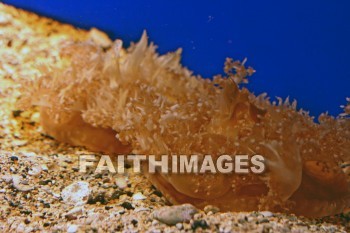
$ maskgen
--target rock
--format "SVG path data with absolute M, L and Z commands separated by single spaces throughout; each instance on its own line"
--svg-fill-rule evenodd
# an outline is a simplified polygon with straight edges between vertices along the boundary
M 48 171 L 48 168 L 46 164 L 42 164 L 41 167 L 42 170 L 44 171 Z
M 133 210 L 134 208 L 130 202 L 124 202 L 120 205 L 123 207 L 128 210 L 132 210 L 131 209 Z
M 67 229 L 67 233 L 74 233 L 78 231 L 78 225 L 76 225 L 72 224 L 74 225 L 69 225 Z
M 10 175 L 4 175 L 3 174 L 2 179 L 5 183 L 10 183 L 12 180 L 12 176 Z
M 82 203 L 86 203 L 90 194 L 89 184 L 88 182 L 80 181 L 78 182 L 73 183 L 62 190 L 61 195 L 61 196 L 63 200 L 66 204 L 76 205 Z
M 32 169 L 28 171 L 28 174 L 32 176 L 39 176 L 42 170 L 42 169 L 41 165 L 35 164 L 37 165 L 35 165 L 31 168 Z
M 192 218 L 194 214 L 198 212 L 198 211 L 193 205 L 189 204 L 184 204 L 182 205 L 173 206 L 169 206 L 163 207 L 158 209 L 153 212 L 153 218 L 154 218 L 168 225 L 176 225 L 174 224 L 185 222 L 189 222 Z
M 176 227 L 178 230 L 182 230 L 183 226 L 183 224 L 181 223 L 176 223 Z
M 24 152 L 20 152 L 20 154 L 28 158 L 32 158 L 37 156 L 37 154 L 33 152 L 22 151 Z
M 87 203 L 90 204 L 95 204 L 99 202 L 99 203 L 104 205 L 108 203 L 108 199 L 105 197 L 105 193 L 101 192 L 102 193 L 96 193 L 95 195 L 91 195 L 88 199 Z
M 23 184 L 21 181 L 21 176 L 19 175 L 13 175 L 12 177 L 13 187 L 18 190 L 24 192 L 30 191 L 34 189 L 34 187 L 26 184 Z
M 213 212 L 211 213 L 216 213 L 220 211 L 220 209 L 218 207 L 210 205 L 208 205 L 204 207 L 204 212 L 206 213 Z
M 145 197 L 142 193 L 138 192 L 139 193 L 136 193 L 132 196 L 133 200 L 142 200 L 146 199 L 146 195 Z
M 149 208 L 141 207 L 136 207 L 134 211 L 137 213 L 138 212 L 146 211 L 150 211 L 150 209 Z
M 14 155 L 10 157 L 10 160 L 14 162 L 17 162 L 19 160 L 17 156 Z
M 24 146 L 29 142 L 26 140 L 18 140 L 16 139 L 12 141 L 12 145 L 15 147 L 19 147 Z
M 38 112 L 34 112 L 36 113 L 33 113 L 30 119 L 30 121 L 37 123 L 41 122 L 40 121 L 40 113 Z
M 268 211 L 262 211 L 259 213 L 265 217 L 271 217 L 275 215 L 271 212 L 269 211 Z
M 80 206 L 76 207 L 70 210 L 65 216 L 68 220 L 73 220 L 78 218 L 76 217 L 80 214 L 82 214 L 82 208 L 83 207 Z
M 159 223 L 159 221 L 154 219 L 151 224 L 153 225 L 151 226 L 157 226 Z
M 191 225 L 192 230 L 194 230 L 194 231 L 198 228 L 206 229 L 210 227 L 209 226 L 205 220 L 194 220 L 192 224 Z
M 15 118 L 21 116 L 21 113 L 24 111 L 20 110 L 13 110 L 12 112 L 12 116 Z M 5 18 L 6 17 L 1 17 L 0 15 L 0 25 L 2 22 Z
M 126 179 L 122 177 L 118 177 L 115 182 L 117 186 L 121 189 L 125 189 L 127 187 L 127 183 Z

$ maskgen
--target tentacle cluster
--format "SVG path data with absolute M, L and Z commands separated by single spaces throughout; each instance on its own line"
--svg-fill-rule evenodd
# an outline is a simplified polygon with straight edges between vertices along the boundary
M 164 155 L 181 154 L 202 156 L 209 154 L 215 157 L 224 154 L 261 154 L 266 158 L 267 171 L 261 176 L 250 174 L 245 177 L 233 174 L 198 175 L 160 174 L 147 174 L 151 181 L 174 203 L 190 202 L 200 207 L 210 204 L 218 205 L 222 210 L 247 210 L 266 209 L 287 211 L 312 216 L 321 216 L 340 212 L 350 205 L 350 182 L 346 173 L 342 170 L 342 166 L 350 160 L 350 136 L 349 105 L 344 108 L 346 112 L 337 118 L 321 114 L 318 125 L 305 111 L 297 111 L 295 102 L 289 104 L 289 100 L 271 103 L 265 94 L 256 97 L 246 89 L 238 87 L 255 71 L 250 68 L 245 68 L 243 63 L 228 59 L 225 64 L 226 77 L 216 76 L 211 80 L 191 75 L 190 71 L 180 65 L 181 50 L 160 56 L 156 52 L 156 46 L 148 43 L 146 33 L 139 42 L 133 45 L 127 50 L 123 50 L 121 41 L 117 40 L 106 53 L 97 45 L 91 42 L 81 42 L 69 43 L 62 47 L 58 62 L 52 67 L 41 67 L 42 76 L 27 85 L 23 93 L 22 103 L 29 105 L 40 105 L 43 111 L 42 118 L 44 129 L 59 140 L 111 153 L 124 153 L 131 150 L 137 154 L 147 154 Z M 94 139 L 96 135 L 107 138 L 106 143 L 99 146 Z

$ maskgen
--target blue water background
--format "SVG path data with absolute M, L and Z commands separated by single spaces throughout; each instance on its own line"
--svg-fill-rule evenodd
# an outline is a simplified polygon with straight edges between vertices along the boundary
M 150 39 L 159 46 L 159 52 L 163 53 L 174 50 L 180 47 L 184 48 L 182 63 L 196 74 L 200 74 L 206 78 L 222 72 L 223 64 L 226 57 L 231 57 L 239 59 L 248 58 L 248 64 L 254 67 L 258 72 L 252 77 L 248 88 L 256 94 L 266 92 L 272 97 L 279 96 L 284 98 L 288 96 L 292 99 L 297 99 L 299 107 L 309 110 L 313 116 L 317 116 L 322 112 L 328 111 L 332 116 L 341 113 L 340 105 L 345 103 L 345 98 L 350 96 L 350 0 L 317 0 L 271 1 L 267 0 L 241 1 L 228 0 L 222 1 L 162 1 L 158 0 L 136 1 L 76 1 L 54 0 L 9 0 L 4 2 L 87 29 L 94 26 L 107 32 L 113 38 L 122 38 L 126 45 L 139 39 L 143 30 L 147 29 Z

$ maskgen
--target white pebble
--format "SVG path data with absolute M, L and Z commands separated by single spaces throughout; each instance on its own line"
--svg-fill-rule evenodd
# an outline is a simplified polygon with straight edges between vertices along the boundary
M 117 186 L 121 189 L 125 189 L 127 187 L 127 183 L 126 179 L 122 177 L 118 177 L 116 180 L 116 182 L 115 182 Z
M 6 183 L 10 183 L 12 180 L 12 176 L 10 175 L 3 175 L 2 178 L 2 180 L 6 182 Z
M 64 188 L 61 193 L 61 196 L 63 200 L 66 204 L 70 204 L 74 205 L 83 203 L 86 203 L 90 194 L 89 184 L 88 182 L 80 181 L 78 182 L 72 183 L 72 184 Z
M 133 200 L 142 200 L 146 199 L 146 195 L 145 197 L 142 193 L 138 192 L 139 193 L 136 193 L 132 196 Z
M 35 189 L 33 188 L 35 187 L 25 184 L 22 183 L 22 177 L 19 175 L 13 175 L 12 177 L 13 187 L 20 191 L 25 192 Z
M 36 157 L 37 155 L 37 154 L 33 152 L 28 152 L 24 151 L 22 152 L 21 153 L 21 154 L 27 157 Z
M 48 171 L 48 168 L 46 164 L 42 164 L 41 167 L 42 170 L 44 171 Z
M 183 228 L 183 224 L 181 223 L 177 223 L 176 226 L 177 229 L 181 230 Z
M 36 113 L 33 113 L 30 120 L 33 122 L 39 123 L 40 121 L 40 113 L 38 112 L 34 112 Z
M 35 165 L 31 168 L 32 169 L 28 171 L 28 174 L 32 176 L 39 176 L 42 170 L 41 166 L 39 165 Z
M 141 207 L 136 207 L 134 211 L 137 213 L 138 212 L 146 211 L 150 211 L 150 209 L 149 208 Z
M 154 219 L 152 222 L 152 226 L 157 226 L 159 223 L 159 221 Z
M 68 212 L 65 216 L 68 218 L 72 218 L 77 216 L 78 215 L 82 213 L 82 207 L 80 206 L 76 207 L 75 207 Z
M 78 226 L 76 225 L 70 225 L 67 229 L 67 233 L 74 233 L 78 231 Z
M 220 211 L 220 209 L 218 207 L 210 205 L 208 205 L 204 207 L 204 212 L 208 213 L 212 212 L 210 213 L 216 213 Z
M 14 139 L 16 140 L 12 140 L 12 145 L 16 147 L 20 147 L 25 145 L 29 142 L 26 140 L 18 140 Z
M 265 217 L 272 217 L 273 215 L 273 213 L 269 211 L 261 211 L 260 214 L 261 214 Z
M 184 205 L 169 206 L 163 207 L 158 209 L 153 212 L 153 217 L 158 220 L 166 224 L 170 225 L 174 225 L 178 223 L 187 222 L 189 222 L 198 211 L 193 205 L 189 204 L 182 204 Z

